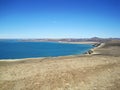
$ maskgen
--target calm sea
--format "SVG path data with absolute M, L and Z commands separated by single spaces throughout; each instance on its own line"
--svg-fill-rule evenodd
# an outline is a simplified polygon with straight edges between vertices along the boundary
M 66 44 L 62 43 L 50 42 L 24 42 L 16 40 L 0 40 L 0 59 L 13 59 L 28 58 L 43 57 L 53 57 L 60 56 L 73 55 L 82 54 L 92 48 L 94 47 L 92 45 L 78 44 Z

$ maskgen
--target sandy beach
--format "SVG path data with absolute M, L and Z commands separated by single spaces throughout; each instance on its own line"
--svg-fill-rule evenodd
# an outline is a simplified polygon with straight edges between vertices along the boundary
M 94 45 L 95 44 L 100 42 L 94 42 L 90 41 L 82 42 L 84 41 L 80 42 L 64 42 L 60 41 L 59 43 L 64 43 L 68 44 L 66 43 L 71 44 L 90 44 Z
M 11 61 L 0 61 L 0 90 L 120 90 L 120 45 L 120 41 L 111 41 L 103 43 L 101 45 L 91 50 L 93 51 L 91 54 L 81 55 L 66 56 L 45 58 L 30 58 L 21 60 Z

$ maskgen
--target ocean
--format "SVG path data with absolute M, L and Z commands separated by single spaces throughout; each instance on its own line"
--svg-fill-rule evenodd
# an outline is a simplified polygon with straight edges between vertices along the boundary
M 94 47 L 92 45 L 82 44 L 69 44 L 65 43 L 49 42 L 25 42 L 17 40 L 0 40 L 0 59 L 14 59 L 29 58 L 47 57 L 55 57 L 60 56 L 75 55 L 83 54 L 84 53 L 90 49 Z

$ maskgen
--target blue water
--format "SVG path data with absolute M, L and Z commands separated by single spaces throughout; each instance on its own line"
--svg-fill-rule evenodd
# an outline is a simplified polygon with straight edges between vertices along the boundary
M 13 59 L 28 58 L 43 57 L 53 57 L 60 56 L 73 55 L 82 54 L 92 48 L 94 47 L 92 45 L 76 44 L 66 44 L 62 43 L 48 42 L 24 42 L 16 40 L 0 40 L 0 59 Z

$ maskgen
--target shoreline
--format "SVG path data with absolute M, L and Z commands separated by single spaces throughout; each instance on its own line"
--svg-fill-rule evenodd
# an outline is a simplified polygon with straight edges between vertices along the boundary
M 98 53 L 96 51 L 97 49 L 102 48 L 105 44 L 106 43 L 101 43 L 98 47 L 91 49 L 93 52 L 92 54 L 95 55 L 95 54 L 100 54 L 100 52 Z
M 98 48 L 94 46 L 93 48 L 83 53 L 79 54 L 68 55 L 62 56 L 55 56 L 51 57 L 53 56 L 47 57 L 37 57 L 29 58 L 25 58 L 11 59 L 0 59 L 0 62 L 7 61 L 5 62 L 9 61 L 8 62 L 21 61 L 32 59 L 44 59 L 48 58 L 46 59 L 52 58 L 50 59 L 55 58 L 64 57 L 62 58 L 67 57 L 73 57 L 78 56 L 89 55 L 91 54 L 85 54 L 92 50 L 96 48 Z M 100 43 L 98 42 L 56 42 L 59 43 L 72 44 L 87 44 L 94 45 Z
M 106 44 L 102 43 L 95 46 L 98 46 L 93 49 L 94 52 L 100 52 L 100 55 L 92 53 L 87 55 L 85 54 L 80 55 L 62 56 L 57 57 L 39 58 L 30 58 L 21 60 L 13 61 L 4 61 L 0 62 L 0 86 L 1 90 L 7 90 L 7 89 L 11 90 L 15 89 L 16 90 L 25 90 L 26 88 L 29 90 L 70 90 L 95 90 L 93 89 L 100 90 L 119 90 L 120 86 L 119 84 L 120 80 L 120 51 L 119 53 L 120 47 L 120 42 L 118 43 L 110 42 L 106 42 L 104 43 Z
M 100 45 L 95 46 L 91 49 L 84 53 L 87 55 L 93 55 L 98 54 L 100 53 L 96 53 L 96 50 L 103 47 L 105 44 L 106 43 L 97 43 Z
M 86 42 L 88 41 L 84 42 L 80 41 L 82 42 L 64 42 L 60 41 L 57 43 L 61 43 L 70 44 L 89 44 L 93 45 L 98 43 L 100 42 L 93 42 L 90 41 Z

